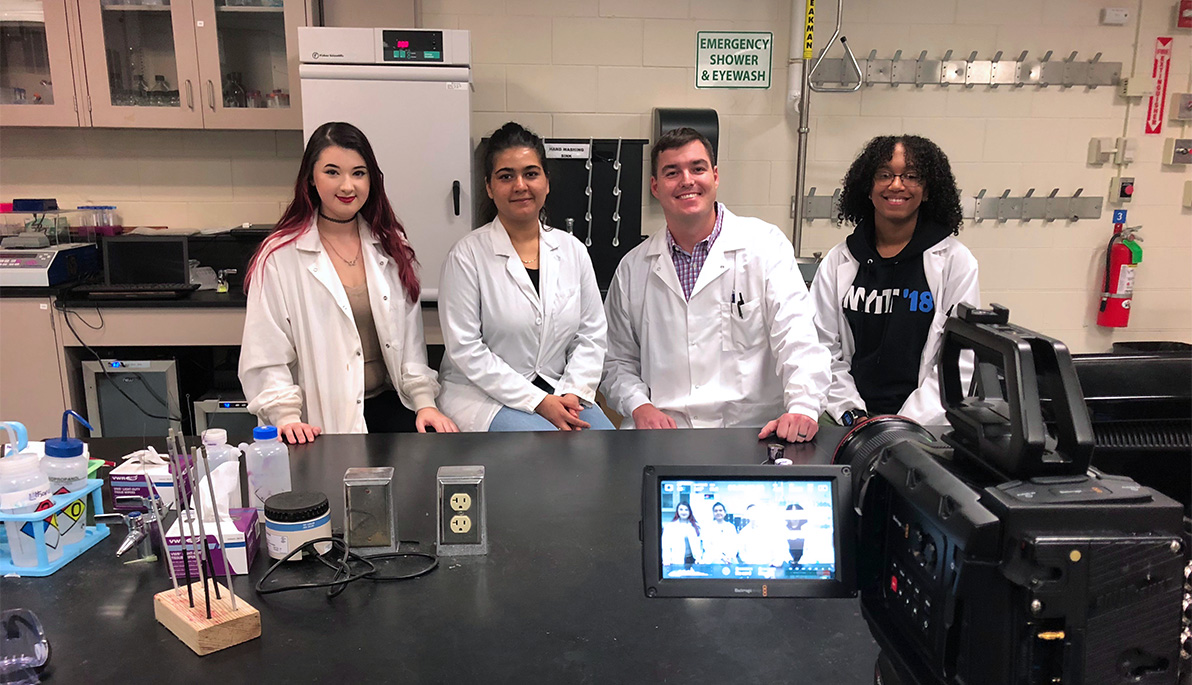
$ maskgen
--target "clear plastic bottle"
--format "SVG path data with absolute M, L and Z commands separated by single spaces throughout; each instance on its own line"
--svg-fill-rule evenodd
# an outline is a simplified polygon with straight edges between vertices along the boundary
M 0 458 L 0 512 L 7 514 L 29 514 L 50 503 L 50 483 L 45 474 L 40 470 L 38 454 L 24 453 Z M 38 566 L 36 541 L 34 535 L 35 526 L 44 526 L 44 536 L 48 561 L 53 562 L 61 556 L 62 546 L 58 530 L 46 519 L 33 522 L 5 521 L 5 525 L 12 562 L 15 566 L 28 567 Z
M 254 442 L 250 445 L 242 443 L 239 448 L 244 451 L 248 476 L 250 500 L 251 506 L 256 507 L 263 521 L 264 501 L 274 494 L 292 491 L 288 448 L 280 438 L 276 426 L 256 427 L 253 432 Z
M 241 450 L 227 443 L 227 434 L 225 429 L 217 428 L 205 430 L 202 436 L 202 441 L 208 460 L 208 467 L 213 473 L 218 466 L 231 461 L 237 463 L 236 476 L 236 485 L 230 506 L 237 508 L 244 506 L 241 492 L 238 463 L 241 456 Z M 208 492 L 207 486 L 205 482 L 200 481 L 200 493 Z
M 90 430 L 90 425 L 74 411 L 68 410 L 62 416 L 62 433 L 60 438 L 45 441 L 45 458 L 41 460 L 41 469 L 48 478 L 52 495 L 59 495 L 79 491 L 87 486 L 88 458 L 85 454 L 83 441 L 68 436 L 68 420 L 72 415 Z M 57 517 L 57 527 L 63 544 L 73 544 L 81 541 L 85 533 L 87 501 L 83 498 L 65 508 Z

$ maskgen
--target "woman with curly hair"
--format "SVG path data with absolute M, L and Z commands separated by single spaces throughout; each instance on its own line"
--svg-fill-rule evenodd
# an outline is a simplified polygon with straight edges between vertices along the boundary
M 936 363 L 945 321 L 958 303 L 980 304 L 977 261 L 968 249 L 955 238 L 962 220 L 959 193 L 946 155 L 932 142 L 916 135 L 878 136 L 869 142 L 844 176 L 839 215 L 855 227 L 850 237 L 830 250 L 817 272 L 810 292 L 817 306 L 815 320 L 820 339 L 832 354 L 832 379 L 825 408 L 831 418 L 847 426 L 868 415 L 899 414 L 924 424 L 943 424 Z

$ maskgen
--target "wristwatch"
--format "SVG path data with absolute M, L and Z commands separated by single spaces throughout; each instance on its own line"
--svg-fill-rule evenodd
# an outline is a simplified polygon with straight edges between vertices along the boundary
M 847 427 L 852 427 L 864 419 L 868 418 L 868 414 L 863 410 L 857 409 L 853 409 L 842 413 L 840 420 L 840 425 Z

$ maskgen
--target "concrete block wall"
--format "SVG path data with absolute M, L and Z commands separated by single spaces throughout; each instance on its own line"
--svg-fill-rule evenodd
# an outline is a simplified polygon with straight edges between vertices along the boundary
M 964 194 L 1036 191 L 1105 196 L 1116 167 L 1086 164 L 1089 138 L 1127 135 L 1140 140 L 1138 160 L 1121 173 L 1137 177 L 1138 193 L 1128 206 L 1130 225 L 1143 224 L 1145 259 L 1138 273 L 1131 327 L 1113 332 L 1094 325 L 1105 243 L 1112 229 L 1108 204 L 1100 221 L 967 222 L 960 236 L 980 260 L 983 299 L 1009 305 L 1016 322 L 1065 340 L 1074 351 L 1106 351 L 1115 340 L 1192 340 L 1192 211 L 1179 208 L 1182 185 L 1192 172 L 1160 164 L 1163 137 L 1179 133 L 1179 123 L 1166 121 L 1164 136 L 1143 136 L 1144 101 L 1128 104 L 1108 86 L 1095 89 L 873 86 L 852 94 L 812 94 L 807 186 L 829 194 L 866 141 L 876 134 L 915 133 L 934 139 L 949 156 Z M 721 115 L 720 198 L 737 212 L 762 217 L 792 233 L 790 213 L 798 119 L 785 109 L 791 3 L 778 0 L 719 2 L 701 0 L 557 2 L 534 0 L 423 0 L 423 26 L 470 29 L 476 63 L 473 135 L 480 138 L 508 119 L 517 120 L 544 135 L 649 137 L 653 107 L 713 107 Z M 1003 0 L 983 4 L 958 0 L 845 0 L 845 33 L 858 56 L 917 55 L 922 49 L 937 60 L 949 49 L 960 58 L 975 50 L 985 60 L 1000 49 L 1010 60 L 1026 49 L 1035 58 L 1050 50 L 1058 60 L 1077 50 L 1079 58 L 1122 62 L 1125 73 L 1149 71 L 1156 35 L 1175 37 L 1169 90 L 1192 90 L 1192 35 L 1174 27 L 1174 5 L 1166 0 L 1125 0 L 1132 18 L 1127 27 L 1100 26 L 1100 4 L 1076 0 Z M 774 35 L 773 86 L 768 90 L 697 90 L 694 86 L 697 30 L 771 31 Z M 847 230 L 820 219 L 804 226 L 802 254 L 824 251 L 845 238 Z M 836 3 L 818 2 L 816 54 L 835 27 Z M 662 214 L 646 189 L 643 222 L 646 233 L 662 228 Z
M 1160 164 L 1163 138 L 1180 132 L 1177 122 L 1164 121 L 1164 136 L 1143 135 L 1144 102 L 1127 103 L 1106 86 L 1097 89 L 873 86 L 851 94 L 812 94 L 807 184 L 829 194 L 866 141 L 874 135 L 904 132 L 930 136 L 947 152 L 966 195 L 988 188 L 988 194 L 1084 190 L 1083 195 L 1105 195 L 1116 168 L 1085 163 L 1089 138 L 1128 135 L 1139 140 L 1138 160 L 1121 172 L 1138 180 L 1128 223 L 1143 225 L 1145 260 L 1138 272 L 1131 328 L 1112 332 L 1094 325 L 1103 247 L 1111 231 L 1108 205 L 1101 221 L 966 224 L 960 236 L 980 260 L 983 298 L 1009 305 L 1016 322 L 1065 340 L 1074 351 L 1102 351 L 1121 340 L 1192 340 L 1192 210 L 1180 209 L 1180 194 L 1192 171 Z M 738 213 L 762 217 L 790 232 L 789 203 L 793 188 L 798 119 L 785 109 L 791 2 L 776 0 L 422 0 L 421 26 L 471 30 L 474 64 L 473 137 L 477 140 L 511 118 L 548 137 L 649 137 L 653 107 L 713 107 L 721 114 L 720 198 Z M 65 204 L 118 203 L 127 223 L 203 227 L 273 221 L 290 195 L 303 141 L 293 132 L 124 131 L 89 129 L 2 129 L 0 138 L 0 196 L 56 196 Z M 1124 0 L 1096 4 L 1085 0 L 903 0 L 845 0 L 845 33 L 858 57 L 919 54 L 991 57 L 998 49 L 1011 59 L 1024 49 L 1037 58 L 1050 49 L 1059 60 L 1073 51 L 1148 73 L 1156 35 L 1175 37 L 1169 91 L 1192 91 L 1192 33 L 1175 28 L 1172 0 Z M 769 31 L 774 34 L 772 86 L 769 90 L 697 90 L 694 86 L 697 30 Z M 846 236 L 846 230 L 820 219 L 805 225 L 802 253 L 825 251 Z M 818 3 L 817 53 L 835 25 L 835 2 Z M 1112 4 L 1130 9 L 1129 26 L 1100 26 L 1100 8 Z M 642 223 L 648 233 L 662 228 L 662 214 L 646 189 Z

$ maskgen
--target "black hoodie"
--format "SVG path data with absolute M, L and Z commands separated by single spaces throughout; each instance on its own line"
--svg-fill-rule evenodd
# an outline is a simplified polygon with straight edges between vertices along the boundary
M 934 296 L 929 290 L 922 259 L 923 253 L 951 235 L 951 230 L 923 220 L 921 216 L 910 241 L 895 257 L 883 258 L 877 252 L 873 222 L 863 221 L 846 240 L 847 249 L 859 263 L 858 272 L 850 288 L 842 294 L 841 304 L 854 338 L 854 352 L 851 362 L 851 375 L 870 415 L 897 413 L 918 384 L 919 366 L 935 312 Z

